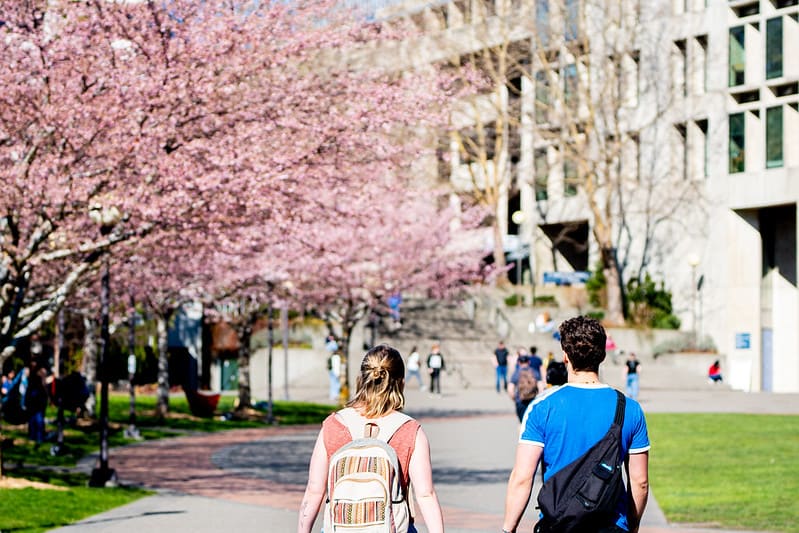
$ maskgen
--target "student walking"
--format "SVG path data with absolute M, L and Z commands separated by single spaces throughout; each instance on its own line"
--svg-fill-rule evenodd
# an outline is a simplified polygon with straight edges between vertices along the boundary
M 517 417 L 521 423 L 523 416 L 528 406 L 538 394 L 539 390 L 539 381 L 535 374 L 534 369 L 530 366 L 531 356 L 528 354 L 519 355 L 518 361 L 518 365 L 511 378 L 508 387 L 508 393 L 515 404 Z
M 507 366 L 509 353 L 504 343 L 501 339 L 498 343 L 497 347 L 494 351 L 492 360 L 496 375 L 496 390 L 498 394 L 503 390 L 507 390 Z M 500 388 L 500 383 L 502 383 L 502 388 Z
M 378 345 L 367 352 L 361 364 L 355 396 L 345 408 L 329 416 L 323 423 L 311 457 L 308 481 L 300 508 L 297 533 L 310 533 L 325 496 L 329 501 L 325 509 L 325 531 L 333 531 L 331 524 L 346 522 L 345 528 L 372 527 L 371 531 L 417 532 L 409 508 L 409 484 L 413 485 L 413 493 L 429 533 L 440 533 L 444 531 L 442 513 L 433 483 L 429 444 L 425 433 L 417 421 L 401 412 L 404 406 L 404 382 L 405 370 L 402 358 L 397 350 L 387 345 Z M 390 462 L 353 460 L 353 456 L 340 458 L 346 453 L 344 447 L 363 436 L 370 437 L 363 442 L 371 443 L 375 438 L 387 443 L 394 452 L 399 464 L 398 478 L 401 491 L 400 499 L 389 498 L 379 515 L 391 514 L 397 521 L 392 525 L 381 523 L 385 516 L 375 518 L 374 503 L 379 496 L 369 496 L 364 480 L 386 470 L 367 468 L 371 464 L 382 464 L 392 469 Z M 331 494 L 331 486 L 345 492 L 351 487 L 329 483 L 345 472 L 365 465 L 368 471 L 359 474 L 358 490 L 352 492 L 351 498 L 360 497 L 363 501 L 355 503 L 355 499 L 341 499 L 337 493 Z
M 515 463 L 508 483 L 502 531 L 515 533 L 529 500 L 535 473 L 540 460 L 544 470 L 544 486 L 540 494 L 554 490 L 560 495 L 573 488 L 574 478 L 570 481 L 562 480 L 558 473 L 571 471 L 582 457 L 615 428 L 620 431 L 619 452 L 614 459 L 621 470 L 622 456 L 627 464 L 629 493 L 622 489 L 611 510 L 600 517 L 592 516 L 589 522 L 591 532 L 637 532 L 648 497 L 648 451 L 650 447 L 643 410 L 636 401 L 625 397 L 599 380 L 599 365 L 605 358 L 606 333 L 598 321 L 582 316 L 566 320 L 559 328 L 564 361 L 568 371 L 568 383 L 538 397 L 526 411 L 517 447 Z M 550 525 L 565 516 L 548 516 L 543 512 L 535 531 L 541 533 L 561 530 Z M 556 476 L 561 485 L 553 485 L 550 481 Z M 614 479 L 621 478 L 613 469 Z M 544 501 L 539 494 L 539 505 Z
M 426 362 L 430 376 L 430 393 L 441 395 L 440 375 L 445 368 L 444 358 L 440 351 L 440 347 L 439 343 L 434 343 L 431 348 L 431 352 L 428 356 Z
M 630 352 L 627 360 L 625 363 L 626 385 L 626 390 L 627 396 L 637 401 L 639 392 L 640 367 L 641 367 L 640 363 L 637 359 L 635 353 Z
M 416 346 L 413 346 L 407 360 L 406 368 L 407 372 L 405 377 L 406 385 L 410 383 L 412 377 L 417 379 L 419 390 L 424 391 L 425 389 L 422 378 L 420 368 L 421 370 L 421 358 Z

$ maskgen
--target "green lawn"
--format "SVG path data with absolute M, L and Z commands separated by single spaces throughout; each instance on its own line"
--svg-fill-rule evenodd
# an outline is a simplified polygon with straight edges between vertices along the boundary
M 170 413 L 166 419 L 160 420 L 155 415 L 156 397 L 149 395 L 139 395 L 137 399 L 137 426 L 143 438 L 149 440 L 183 435 L 189 432 L 209 432 L 244 428 L 263 427 L 267 425 L 264 418 L 253 417 L 245 420 L 223 420 L 221 414 L 232 411 L 235 397 L 223 396 L 220 400 L 215 416 L 211 418 L 200 418 L 191 416 L 187 401 L 183 396 L 170 398 Z M 3 428 L 3 437 L 13 439 L 13 446 L 4 450 L 4 463 L 7 468 L 19 463 L 53 466 L 72 466 L 81 458 L 99 449 L 99 434 L 96 426 L 83 422 L 73 427 L 66 427 L 64 433 L 65 453 L 55 457 L 49 456 L 50 443 L 48 442 L 37 448 L 27 440 L 25 426 L 13 428 Z M 279 401 L 274 403 L 274 415 L 279 425 L 318 424 L 333 410 L 336 406 L 297 402 L 287 402 Z M 127 426 L 129 403 L 128 395 L 112 394 L 109 398 L 109 418 L 111 422 L 109 441 L 111 447 L 124 445 L 132 442 L 124 436 L 124 430 Z M 51 405 L 46 416 L 48 422 L 53 421 L 57 413 Z M 48 423 L 47 432 L 53 431 L 55 427 Z
M 81 458 L 98 450 L 99 446 L 97 426 L 84 422 L 65 428 L 64 439 L 66 453 L 54 457 L 49 454 L 51 443 L 47 442 L 37 447 L 26 439 L 25 426 L 3 427 L 2 436 L 5 440 L 3 459 L 7 475 L 67 487 L 66 491 L 27 489 L 0 489 L 0 531 L 5 532 L 38 532 L 65 525 L 81 519 L 130 502 L 150 492 L 129 488 L 92 489 L 87 487 L 88 477 L 68 470 Z M 202 432 L 267 426 L 263 416 L 252 416 L 245 420 L 223 419 L 222 414 L 233 410 L 234 397 L 222 397 L 215 416 L 211 418 L 198 418 L 191 415 L 185 397 L 170 398 L 170 415 L 162 421 L 154 416 L 155 398 L 151 396 L 137 396 L 137 424 L 144 439 L 157 439 L 183 435 L 189 432 Z M 279 425 L 319 424 L 336 406 L 296 402 L 275 402 L 274 415 Z M 109 442 L 112 447 L 124 445 L 132 442 L 123 435 L 128 421 L 128 395 L 114 394 L 109 397 L 109 416 L 111 423 Z M 50 406 L 46 416 L 48 422 L 55 418 L 56 411 Z M 48 423 L 47 432 L 55 430 L 53 425 Z
M 715 524 L 722 527 L 791 532 L 799 532 L 799 506 L 796 499 L 799 494 L 799 416 L 723 414 L 648 414 L 647 418 L 652 446 L 650 457 L 650 481 L 653 492 L 670 522 Z
M 60 486 L 68 487 L 68 490 L 45 490 L 29 488 L 21 489 L 0 489 L 0 526 L 3 532 L 15 532 L 36 533 L 67 525 L 89 516 L 126 504 L 151 493 L 136 488 L 117 488 L 95 489 L 86 487 L 88 479 L 85 475 L 66 472 L 56 472 L 32 470 L 23 470 L 16 473 L 30 480 L 40 481 Z

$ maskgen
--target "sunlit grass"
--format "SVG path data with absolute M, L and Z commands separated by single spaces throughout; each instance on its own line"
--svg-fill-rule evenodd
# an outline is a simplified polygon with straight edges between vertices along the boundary
M 650 457 L 650 479 L 653 492 L 670 522 L 715 524 L 722 527 L 791 532 L 799 532 L 799 507 L 797 500 L 799 489 L 799 416 L 724 414 L 650 414 L 647 416 L 652 446 Z

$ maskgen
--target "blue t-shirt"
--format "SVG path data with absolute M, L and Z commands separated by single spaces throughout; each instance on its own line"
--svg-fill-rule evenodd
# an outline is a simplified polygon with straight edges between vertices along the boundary
M 606 434 L 614 418 L 617 398 L 616 390 L 604 384 L 566 384 L 546 391 L 531 403 L 524 415 L 519 442 L 543 448 L 542 460 L 544 468 L 544 481 L 581 456 Z M 622 441 L 623 455 L 647 452 L 650 447 L 644 414 L 639 404 L 627 397 L 625 407 L 625 415 L 622 430 Z M 628 498 L 625 492 L 617 507 L 618 518 L 616 524 L 625 530 L 629 530 L 627 519 Z

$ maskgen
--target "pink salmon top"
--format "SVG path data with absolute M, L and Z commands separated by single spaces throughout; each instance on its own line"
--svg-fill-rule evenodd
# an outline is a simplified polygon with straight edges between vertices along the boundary
M 416 436 L 420 426 L 416 420 L 411 419 L 402 425 L 389 440 L 389 444 L 397 454 L 401 472 L 403 490 L 407 491 L 409 483 L 409 464 L 415 445 Z M 329 463 L 332 456 L 338 449 L 353 440 L 349 430 L 334 412 L 324 420 L 322 425 L 323 439 Z

